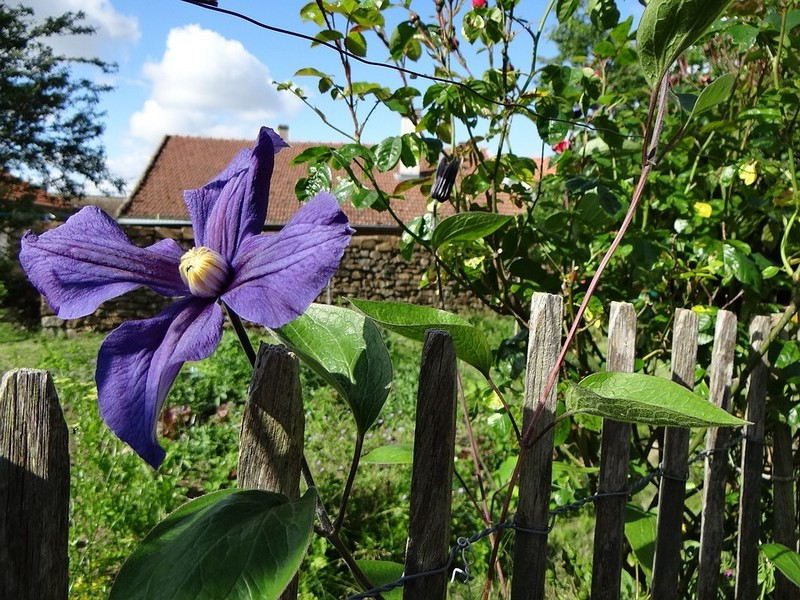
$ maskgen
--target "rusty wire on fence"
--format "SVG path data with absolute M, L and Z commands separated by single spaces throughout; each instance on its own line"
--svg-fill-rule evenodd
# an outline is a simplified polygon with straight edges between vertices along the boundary
M 550 511 L 550 522 L 547 529 L 538 530 L 518 526 L 513 518 L 478 532 L 469 537 L 458 537 L 455 545 L 451 548 L 446 562 L 440 567 L 406 576 L 406 574 L 396 580 L 360 593 L 348 596 L 347 600 L 362 600 L 375 597 L 381 594 L 403 586 L 410 581 L 444 573 L 451 573 L 451 582 L 459 578 L 460 582 L 466 583 L 472 579 L 469 561 L 465 554 L 471 545 L 495 533 L 511 530 L 534 534 L 547 535 L 553 528 L 558 517 L 564 514 L 576 511 L 602 498 L 633 495 L 642 490 L 654 480 L 665 475 L 662 465 L 659 466 L 624 490 L 613 492 L 599 492 L 556 508 Z M 721 447 L 701 450 L 695 453 L 688 461 L 689 466 L 715 454 L 729 451 L 747 438 L 745 434 L 740 434 Z M 460 553 L 463 568 L 454 567 Z

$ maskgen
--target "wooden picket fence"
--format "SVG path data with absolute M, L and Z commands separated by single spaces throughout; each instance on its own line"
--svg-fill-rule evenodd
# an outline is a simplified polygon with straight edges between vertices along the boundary
M 21 369 L 5 374 L 0 391 L 0 508 L 0 599 L 66 599 L 69 471 L 67 430 L 52 380 L 45 371 Z M 451 545 L 450 514 L 456 423 L 457 372 L 454 345 L 447 332 L 432 330 L 426 334 L 420 367 L 405 576 L 436 570 L 447 562 Z M 241 429 L 238 485 L 298 496 L 303 448 L 304 416 L 296 357 L 280 346 L 263 345 L 259 350 Z M 544 599 L 553 441 L 553 429 L 546 430 L 555 417 L 556 397 L 552 392 L 535 427 L 544 432 L 537 444 L 522 456 L 510 596 L 513 600 Z M 624 517 L 630 483 L 628 471 L 631 425 L 605 419 L 603 426 L 594 541 L 592 599 L 619 599 L 625 546 Z M 764 421 L 768 366 L 763 359 L 750 374 L 747 389 L 746 430 L 742 439 L 735 598 L 745 600 L 757 598 L 762 475 L 765 453 Z M 660 458 L 657 534 L 650 595 L 657 600 L 677 598 L 682 589 L 679 575 L 685 488 L 688 475 L 689 431 L 667 427 Z M 707 430 L 697 599 L 716 600 L 719 581 L 729 452 L 713 452 L 726 447 L 739 432 L 722 428 Z M 561 343 L 562 301 L 558 296 L 537 293 L 532 302 L 523 425 L 530 420 Z M 790 426 L 778 424 L 771 441 L 774 532 L 765 536 L 794 549 L 798 544 Z M 709 380 L 709 401 L 729 411 L 737 319 L 733 313 L 718 311 Z M 688 387 L 694 385 L 699 319 L 691 310 L 678 309 L 673 322 L 672 379 Z M 607 370 L 633 371 L 636 316 L 631 304 L 611 303 L 610 311 Z M 405 582 L 404 599 L 445 599 L 449 573 L 441 572 Z M 755 350 L 767 336 L 773 319 L 758 315 L 750 322 L 750 345 Z M 800 599 L 800 590 L 778 575 L 776 598 Z M 281 598 L 296 598 L 296 580 Z

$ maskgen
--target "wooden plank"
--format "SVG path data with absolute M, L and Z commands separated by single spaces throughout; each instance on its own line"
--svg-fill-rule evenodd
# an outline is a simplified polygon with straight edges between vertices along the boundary
M 699 600 L 717 600 L 720 575 L 721 554 L 724 535 L 725 495 L 725 486 L 727 478 L 728 455 L 727 451 L 713 452 L 718 448 L 723 448 L 728 444 L 732 432 L 730 428 L 708 428 L 706 435 L 706 450 L 712 453 L 705 458 L 705 464 L 698 575 L 697 596 Z M 719 310 L 717 317 L 709 380 L 709 402 L 730 412 L 730 392 L 736 343 L 737 317 L 729 311 Z
M 511 600 L 528 600 L 544 598 L 547 549 L 547 531 L 549 520 L 553 442 L 553 433 L 552 428 L 522 454 L 519 479 L 519 494 L 516 521 L 517 526 L 531 531 L 517 530 L 515 536 L 513 570 Z M 532 298 L 523 420 L 523 431 L 527 427 L 536 409 L 547 379 L 557 359 L 561 342 L 562 300 L 560 296 L 538 293 Z M 556 409 L 556 384 L 547 398 L 546 403 L 535 425 L 533 440 L 553 422 Z
M 596 516 L 591 599 L 614 600 L 620 598 L 621 573 L 623 561 L 625 509 L 627 498 L 627 494 L 600 498 L 595 502 Z M 598 491 L 602 493 L 626 491 L 628 485 L 628 470 L 631 428 L 629 424 L 605 418 L 601 441 L 601 459 Z M 607 366 L 607 371 L 633 372 L 635 359 L 636 317 L 633 304 L 613 302 L 610 307 Z
M 280 493 L 292 499 L 299 499 L 299 486 L 304 437 L 304 414 L 300 388 L 298 359 L 282 346 L 261 344 L 256 359 L 241 427 L 238 469 L 238 487 L 249 489 L 260 489 Z M 297 596 L 298 580 L 296 576 L 280 596 L 280 600 L 294 600 Z
M 66 600 L 68 591 L 68 554 L 69 460 L 67 428 L 52 379 L 46 371 L 19 369 L 6 373 L 0 385 L 0 508 L 0 598 L 20 600 Z
M 449 549 L 452 483 L 455 442 L 455 422 L 457 379 L 455 350 L 450 334 L 440 330 L 427 330 L 423 349 L 419 380 L 410 500 L 409 534 L 405 562 L 405 574 L 410 575 L 441 567 L 447 560 Z M 403 591 L 403 600 L 443 600 L 446 596 L 447 572 L 406 582 Z
M 758 591 L 757 573 L 758 563 L 758 545 L 761 520 L 760 505 L 761 477 L 763 462 L 763 453 L 765 402 L 768 373 L 768 365 L 765 355 L 751 373 L 748 380 L 746 420 L 752 423 L 745 428 L 746 438 L 743 443 L 741 466 L 741 475 L 735 592 L 735 599 L 740 600 L 757 599 Z M 769 316 L 756 316 L 751 323 L 749 333 L 751 351 L 755 352 L 766 338 L 769 332 L 771 320 Z
M 679 578 L 680 555 L 682 546 L 682 522 L 686 481 L 688 477 L 688 455 L 689 429 L 666 427 L 662 460 L 663 473 L 660 481 L 656 543 L 653 568 L 652 597 L 661 600 L 677 599 L 680 593 Z M 693 390 L 697 350 L 698 328 L 698 317 L 692 310 L 676 309 L 673 333 L 672 356 L 672 380 Z
M 797 544 L 797 523 L 795 519 L 794 484 L 792 457 L 792 442 L 791 429 L 788 423 L 779 422 L 774 425 L 773 440 L 773 487 L 774 541 L 794 550 Z M 776 579 L 775 597 L 788 600 L 800 600 L 800 590 L 776 569 L 775 575 Z

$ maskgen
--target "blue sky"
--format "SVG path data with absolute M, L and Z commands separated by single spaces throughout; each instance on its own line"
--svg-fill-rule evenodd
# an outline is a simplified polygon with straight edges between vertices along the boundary
M 116 88 L 101 99 L 106 115 L 106 130 L 103 140 L 112 170 L 133 185 L 165 134 L 201 135 L 253 139 L 259 125 L 289 124 L 290 140 L 339 141 L 343 137 L 324 125 L 319 117 L 289 94 L 277 92 L 271 82 L 291 80 L 308 90 L 309 99 L 320 106 L 331 120 L 346 131 L 353 128 L 341 102 L 336 103 L 316 92 L 316 79 L 293 76 L 298 69 L 309 66 L 340 76 L 341 70 L 336 53 L 321 47 L 311 48 L 308 42 L 264 30 L 233 17 L 219 14 L 176 0 L 22 0 L 41 15 L 81 9 L 99 32 L 92 38 L 61 39 L 54 43 L 59 50 L 98 57 L 118 64 L 118 71 L 109 81 Z M 315 34 L 316 26 L 301 22 L 298 12 L 307 0 L 251 2 L 243 0 L 221 0 L 220 5 L 278 27 Z M 400 131 L 400 119 L 395 113 L 376 111 L 365 133 L 365 142 L 374 142 Z M 511 138 L 515 152 L 531 155 L 539 154 L 540 142 L 531 123 L 521 119 Z M 354 79 L 378 82 L 383 85 L 399 85 L 397 75 L 388 70 L 371 67 L 356 67 Z M 516 14 L 537 22 L 547 2 L 538 0 L 522 0 Z M 519 65 L 529 61 L 530 43 L 522 39 L 515 50 Z M 475 74 L 486 68 L 485 55 L 469 54 L 468 60 Z M 386 50 L 376 42 L 367 48 L 369 59 L 386 60 Z M 433 0 L 419 0 L 411 7 L 425 17 L 433 11 Z M 620 7 L 623 13 L 638 12 L 636 0 L 623 0 Z M 547 44 L 539 48 L 542 56 L 552 55 L 552 47 Z M 396 20 L 405 18 L 403 9 L 395 10 Z M 423 81 L 417 87 L 428 87 Z

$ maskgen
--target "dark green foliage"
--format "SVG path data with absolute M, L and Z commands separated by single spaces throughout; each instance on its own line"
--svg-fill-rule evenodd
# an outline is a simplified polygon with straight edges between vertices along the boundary
M 86 77 L 75 75 L 75 65 L 93 66 L 103 73 L 112 73 L 114 66 L 96 59 L 68 57 L 56 54 L 48 44 L 48 39 L 62 35 L 90 35 L 94 30 L 82 23 L 82 13 L 66 13 L 58 17 L 49 17 L 40 22 L 33 19 L 31 9 L 21 6 L 13 7 L 4 3 L 0 8 L 0 28 L 3 32 L 0 42 L 0 167 L 4 172 L 18 170 L 35 173 L 49 186 L 61 193 L 71 195 L 78 193 L 86 181 L 99 184 L 109 179 L 103 148 L 97 143 L 104 128 L 98 108 L 99 95 L 110 89 L 107 85 L 98 84 Z

